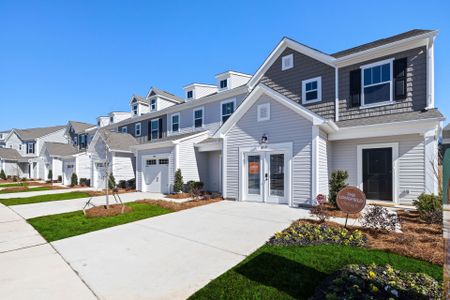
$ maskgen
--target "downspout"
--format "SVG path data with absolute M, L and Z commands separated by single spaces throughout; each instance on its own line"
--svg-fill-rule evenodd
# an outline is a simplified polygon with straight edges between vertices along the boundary
M 435 36 L 434 36 L 429 39 L 429 41 L 427 45 L 427 105 L 426 109 L 433 109 L 435 106 L 434 91 L 434 42 Z
M 335 120 L 336 122 L 339 121 L 339 90 L 338 83 L 339 85 L 338 74 L 338 68 L 339 67 L 335 66 Z

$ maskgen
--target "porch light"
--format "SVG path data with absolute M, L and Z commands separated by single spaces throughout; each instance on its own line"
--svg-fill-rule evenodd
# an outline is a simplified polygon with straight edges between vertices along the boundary
M 268 138 L 266 134 L 263 134 L 260 140 L 260 144 L 262 147 L 267 146 L 268 140 Z

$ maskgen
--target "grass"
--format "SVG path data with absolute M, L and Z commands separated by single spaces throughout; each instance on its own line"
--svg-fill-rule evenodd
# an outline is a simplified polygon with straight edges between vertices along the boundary
M 123 224 L 172 212 L 171 210 L 163 208 L 159 206 L 142 203 L 127 203 L 126 205 L 132 208 L 132 211 L 128 213 L 114 216 L 89 218 L 85 217 L 82 211 L 59 214 L 34 218 L 27 220 L 46 240 L 50 242 L 98 230 Z
M 16 193 L 23 192 L 40 191 L 52 190 L 51 189 L 50 187 L 33 187 L 35 188 L 30 188 L 14 190 L 10 190 L 6 189 L 4 190 L 0 190 L 0 194 Z
M 12 187 L 16 187 L 25 186 L 28 184 L 26 183 L 8 183 L 4 184 L 0 184 L 0 188 Z
M 66 200 L 91 197 L 88 193 L 82 192 L 67 192 L 69 193 L 51 194 L 43 195 L 28 197 L 20 198 L 16 198 L 0 199 L 0 203 L 1 203 L 7 206 L 14 205 L 27 204 L 43 202 L 54 201 Z
M 443 276 L 442 267 L 423 261 L 387 252 L 362 248 L 331 245 L 311 246 L 304 247 L 298 246 L 281 247 L 265 245 L 256 251 L 235 267 L 218 277 L 192 296 L 190 299 L 307 299 L 312 296 L 316 287 L 328 276 L 347 264 L 367 264 L 374 263 L 382 265 L 389 264 L 397 269 L 409 272 L 423 272 L 442 282 Z

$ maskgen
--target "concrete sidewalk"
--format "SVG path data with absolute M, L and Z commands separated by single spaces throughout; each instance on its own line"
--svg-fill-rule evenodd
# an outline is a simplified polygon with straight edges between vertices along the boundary
M 0 204 L 0 265 L 2 270 L 0 273 L 0 294 L 2 299 L 97 299 L 92 292 L 55 250 L 52 246 L 45 241 L 26 221 L 4 205 Z
M 0 199 L 17 198 L 22 198 L 35 196 L 51 194 L 56 194 L 72 192 L 79 191 L 91 191 L 94 189 L 87 187 L 85 188 L 80 188 L 60 189 L 52 190 L 38 191 L 34 191 L 10 193 L 0 194 Z
M 28 219 L 41 216 L 57 214 L 81 210 L 90 198 L 82 198 L 78 199 L 65 200 L 57 201 L 53 201 L 29 204 L 25 204 L 9 206 L 11 209 L 24 218 Z M 124 203 L 138 200 L 149 199 L 160 199 L 164 198 L 164 194 L 140 192 L 134 192 L 130 193 L 118 194 Z M 97 196 L 92 199 L 91 203 L 97 205 L 101 205 L 105 204 L 105 196 Z M 114 198 L 110 195 L 109 198 L 110 204 L 115 204 Z

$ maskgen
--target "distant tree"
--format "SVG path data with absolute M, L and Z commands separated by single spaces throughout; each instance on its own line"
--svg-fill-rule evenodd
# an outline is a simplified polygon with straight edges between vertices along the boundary
M 182 172 L 181 174 L 181 169 L 177 169 L 175 173 L 174 187 L 174 191 L 177 193 L 181 192 L 183 189 L 184 184 L 183 179 Z

